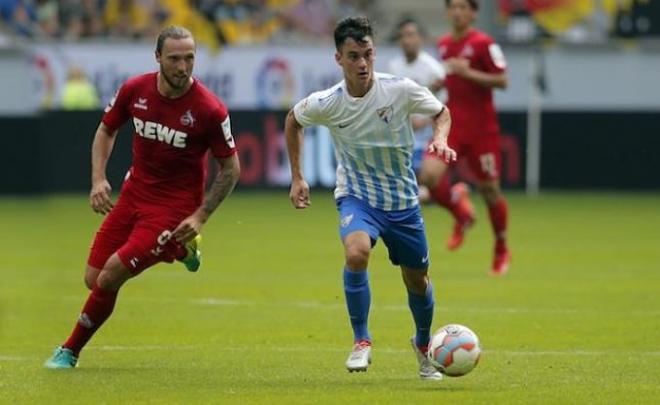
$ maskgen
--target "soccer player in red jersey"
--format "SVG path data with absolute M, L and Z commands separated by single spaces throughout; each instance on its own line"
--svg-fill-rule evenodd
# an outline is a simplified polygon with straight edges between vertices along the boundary
M 452 112 L 453 123 L 448 145 L 456 151 L 460 159 L 465 159 L 478 180 L 477 188 L 485 200 L 496 239 L 491 274 L 502 275 L 508 270 L 511 257 L 506 241 L 508 206 L 501 192 L 499 181 L 501 162 L 499 143 L 499 125 L 493 101 L 493 89 L 499 88 L 504 89 L 507 85 L 506 62 L 500 47 L 488 35 L 473 28 L 479 5 L 478 0 L 445 0 L 452 28 L 452 32 L 440 38 L 437 43 L 438 51 L 448 74 L 445 81 L 448 97 L 447 105 Z M 429 154 L 422 164 L 420 181 L 430 189 L 433 200 L 449 209 L 456 221 L 453 233 L 447 245 L 450 250 L 456 249 L 462 244 L 465 230 L 474 223 L 474 211 L 468 197 L 467 188 L 462 182 L 452 187 L 445 172 L 445 162 Z
M 191 33 L 184 28 L 173 26 L 160 31 L 155 54 L 160 67 L 159 72 L 147 73 L 127 80 L 110 103 L 96 132 L 92 148 L 92 186 L 89 203 L 95 212 L 107 215 L 92 244 L 85 274 L 85 283 L 91 291 L 73 332 L 46 363 L 46 368 L 75 368 L 80 351 L 113 311 L 119 289 L 126 281 L 159 262 L 183 261 L 191 272 L 199 268 L 199 253 L 195 244 L 202 227 L 219 205 L 232 191 L 239 177 L 240 169 L 227 108 L 219 99 L 192 76 L 196 46 Z M 130 119 L 134 127 L 132 166 L 127 174 L 117 201 L 114 207 L 110 197 L 111 187 L 106 178 L 106 165 L 112 150 L 118 129 Z M 220 170 L 209 190 L 204 195 L 205 159 L 209 150 L 220 165 Z

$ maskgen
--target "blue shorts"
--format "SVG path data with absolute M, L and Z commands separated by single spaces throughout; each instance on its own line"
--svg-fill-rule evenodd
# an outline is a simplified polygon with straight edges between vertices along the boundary
M 389 258 L 393 265 L 402 266 L 414 269 L 427 269 L 429 265 L 429 253 L 424 224 L 419 206 L 403 210 L 393 211 L 384 211 L 372 207 L 366 202 L 352 196 L 340 197 L 336 202 L 340 217 L 339 231 L 342 242 L 350 234 L 357 231 L 364 231 L 370 236 L 372 248 L 376 243 L 379 237 L 383 239 L 389 253 Z

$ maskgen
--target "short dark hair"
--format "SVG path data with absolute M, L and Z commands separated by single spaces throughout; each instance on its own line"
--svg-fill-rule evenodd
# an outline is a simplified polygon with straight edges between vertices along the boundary
M 400 33 L 401 29 L 410 24 L 414 25 L 416 28 L 419 34 L 423 37 L 427 36 L 426 35 L 425 29 L 422 27 L 416 19 L 406 16 L 408 17 L 403 17 L 397 24 L 396 28 L 396 32 L 395 39 L 399 39 L 400 37 Z
M 337 50 L 340 50 L 341 47 L 349 37 L 359 43 L 363 43 L 367 42 L 367 37 L 373 38 L 374 31 L 368 18 L 363 16 L 358 17 L 348 17 L 341 20 L 337 25 L 334 32 L 334 39 Z
M 193 38 L 192 33 L 187 29 L 183 27 L 171 25 L 161 30 L 158 36 L 156 46 L 156 52 L 161 53 L 164 43 L 167 38 L 178 39 L 189 38 L 187 37 Z
M 477 11 L 479 8 L 479 0 L 467 0 L 468 3 L 473 10 Z M 451 1 L 453 0 L 445 0 L 446 7 L 448 7 L 451 5 Z

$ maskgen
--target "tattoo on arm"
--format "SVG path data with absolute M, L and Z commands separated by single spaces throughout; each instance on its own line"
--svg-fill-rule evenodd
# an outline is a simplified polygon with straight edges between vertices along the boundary
M 236 157 L 228 159 L 227 163 L 223 164 L 220 171 L 217 175 L 212 184 L 211 188 L 207 191 L 203 205 L 204 211 L 209 215 L 213 213 L 221 203 L 233 190 L 239 178 L 239 172 Z

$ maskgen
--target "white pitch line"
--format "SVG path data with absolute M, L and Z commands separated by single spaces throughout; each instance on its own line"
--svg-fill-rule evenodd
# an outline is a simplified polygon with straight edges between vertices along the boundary
M 507 356 L 526 357 L 549 356 L 640 356 L 656 357 L 660 355 L 660 351 L 623 351 L 614 349 L 606 350 L 584 350 L 580 349 L 570 350 L 552 350 L 524 351 L 491 349 L 493 350 L 484 350 L 484 354 L 488 355 Z M 155 345 L 133 346 L 129 345 L 95 346 L 90 346 L 87 350 L 110 351 L 162 351 L 208 349 L 218 352 L 243 352 L 252 350 L 252 347 L 228 346 L 220 346 L 216 347 L 210 344 L 208 345 Z M 335 347 L 308 347 L 262 347 L 263 352 L 288 353 L 307 353 L 311 352 L 326 353 L 341 353 L 350 351 L 350 347 L 343 348 Z M 394 354 L 409 354 L 412 350 L 390 348 L 374 347 L 375 352 Z M 18 361 L 24 358 L 16 358 Z
M 118 301 L 161 303 L 183 303 L 193 305 L 227 307 L 267 307 L 294 308 L 314 310 L 345 310 L 345 303 L 326 303 L 319 301 L 301 301 L 267 302 L 211 297 L 207 297 L 192 299 L 179 299 L 163 297 L 148 297 L 131 296 L 127 297 L 120 297 Z M 612 314 L 627 315 L 660 316 L 660 310 L 618 310 L 612 311 L 592 309 L 562 308 L 501 307 L 460 307 L 444 306 L 440 304 L 436 306 L 436 311 L 457 314 L 465 313 L 474 314 L 519 315 L 531 314 L 560 315 L 581 315 L 592 314 L 597 315 Z M 408 306 L 403 304 L 384 304 L 372 303 L 372 309 L 376 311 L 409 311 Z M 64 299 L 82 301 L 84 297 L 76 296 L 68 296 Z
M 27 359 L 26 357 L 15 356 L 7 355 L 0 355 L 0 361 L 12 362 L 13 361 L 23 361 Z

